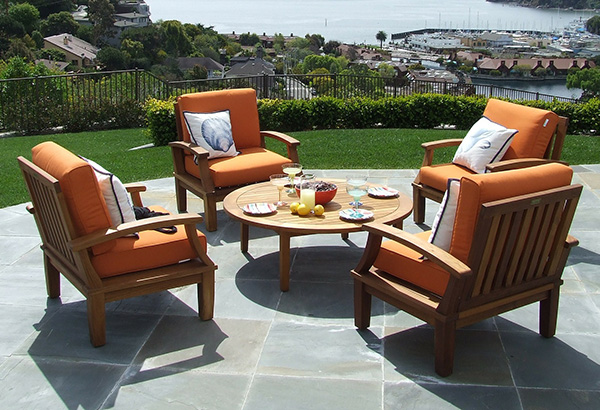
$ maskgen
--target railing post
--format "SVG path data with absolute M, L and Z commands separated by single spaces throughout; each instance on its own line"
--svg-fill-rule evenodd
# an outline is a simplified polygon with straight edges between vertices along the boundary
M 268 87 L 269 82 L 269 78 L 268 74 L 264 73 L 262 79 L 263 85 L 262 83 L 263 93 L 263 97 L 261 98 L 270 98 L 269 93 L 269 85 Z
M 337 80 L 337 73 L 334 73 L 333 76 L 333 82 L 334 98 L 338 98 Z
M 139 75 L 139 70 L 136 66 L 135 71 L 135 84 L 136 82 L 135 91 L 135 100 L 138 102 L 140 102 L 140 85 L 139 80 L 140 82 Z

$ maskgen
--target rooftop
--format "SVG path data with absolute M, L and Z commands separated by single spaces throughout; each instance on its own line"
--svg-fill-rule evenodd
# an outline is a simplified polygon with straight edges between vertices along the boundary
M 600 408 L 600 213 L 600 165 L 575 166 L 574 182 L 585 185 L 571 232 L 581 243 L 572 251 L 564 273 L 556 337 L 544 340 L 537 332 L 537 305 L 531 305 L 459 330 L 453 376 L 438 378 L 433 367 L 433 331 L 428 325 L 380 301 L 374 299 L 372 326 L 366 331 L 357 331 L 353 324 L 353 286 L 349 271 L 358 263 L 367 235 L 357 232 L 344 241 L 338 234 L 292 237 L 290 292 L 279 292 L 277 237 L 272 231 L 250 228 L 249 254 L 239 251 L 239 225 L 219 211 L 219 231 L 207 233 L 210 257 L 220 266 L 217 270 L 215 320 L 204 322 L 197 318 L 195 288 L 186 287 L 107 305 L 107 345 L 96 349 L 89 343 L 85 299 L 64 279 L 62 283 L 62 298 L 51 300 L 46 295 L 40 239 L 32 216 L 27 213 L 23 204 L 0 210 L 0 380 L 0 396 L 5 409 L 181 408 L 232 409 L 395 409 L 399 408 L 524 409 Z M 147 181 L 148 192 L 143 194 L 144 202 L 176 210 L 173 179 Z M 370 181 L 386 184 L 408 194 L 416 170 L 370 170 Z M 344 178 L 345 171 L 316 171 L 321 177 Z M 189 210 L 202 211 L 202 202 L 191 195 Z M 411 233 L 423 230 L 408 218 L 404 228 Z M 429 205 L 426 221 L 431 224 L 437 207 Z

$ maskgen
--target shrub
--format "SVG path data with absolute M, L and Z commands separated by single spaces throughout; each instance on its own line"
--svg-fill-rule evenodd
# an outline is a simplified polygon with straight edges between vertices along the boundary
M 146 114 L 147 134 L 156 147 L 166 145 L 170 142 L 176 140 L 177 136 L 174 106 L 175 98 L 172 97 L 167 100 L 160 100 L 153 98 L 148 99 L 144 105 L 144 110 Z

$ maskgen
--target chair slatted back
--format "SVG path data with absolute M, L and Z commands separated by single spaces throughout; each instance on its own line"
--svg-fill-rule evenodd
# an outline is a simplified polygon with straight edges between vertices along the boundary
M 60 185 L 58 180 L 25 158 L 19 156 L 18 161 L 26 182 L 33 205 L 35 219 L 42 241 L 44 250 L 60 260 L 64 264 L 73 268 L 77 265 L 77 259 L 70 247 L 69 242 L 74 236 L 74 228 L 69 216 L 67 206 L 64 200 Z
M 564 246 L 582 188 L 581 185 L 571 185 L 545 191 L 483 204 L 481 210 L 469 259 L 469 264 L 473 269 L 474 274 L 467 288 L 467 297 L 463 299 L 464 307 L 474 306 L 483 301 L 487 302 L 496 298 L 506 298 L 513 294 L 520 294 L 528 288 L 539 287 L 545 281 L 549 283 L 560 280 L 562 269 L 567 256 Z

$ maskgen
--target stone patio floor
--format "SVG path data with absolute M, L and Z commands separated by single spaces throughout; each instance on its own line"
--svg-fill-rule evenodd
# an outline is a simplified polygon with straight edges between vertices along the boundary
M 292 237 L 291 291 L 280 293 L 278 275 L 278 241 L 274 232 L 252 228 L 248 255 L 239 251 L 239 225 L 220 210 L 218 232 L 208 233 L 209 255 L 217 264 L 215 320 L 204 322 L 196 318 L 197 302 L 193 286 L 107 304 L 107 345 L 94 349 L 89 342 L 85 299 L 64 279 L 61 298 L 50 300 L 46 295 L 40 241 L 33 218 L 22 204 L 0 210 L 0 403 L 3 409 L 190 409 L 430 409 L 600 409 L 600 165 L 576 166 L 574 181 L 585 185 L 571 232 L 581 243 L 572 252 L 563 276 L 557 335 L 549 340 L 538 335 L 538 305 L 527 306 L 458 331 L 454 375 L 440 379 L 433 370 L 433 331 L 428 325 L 374 298 L 372 326 L 366 331 L 357 331 L 353 324 L 353 286 L 349 271 L 359 260 L 367 235 L 358 232 L 345 241 L 338 234 Z M 175 212 L 174 184 L 171 178 L 146 182 L 149 189 L 143 197 L 146 204 L 159 204 Z M 416 170 L 370 170 L 370 180 L 388 185 L 409 194 Z M 410 218 L 405 221 L 405 230 L 415 233 L 429 227 L 415 225 Z M 316 171 L 322 177 L 344 177 L 345 171 Z M 190 211 L 202 212 L 202 203 L 190 195 Z M 437 206 L 429 202 L 426 223 L 432 223 Z

